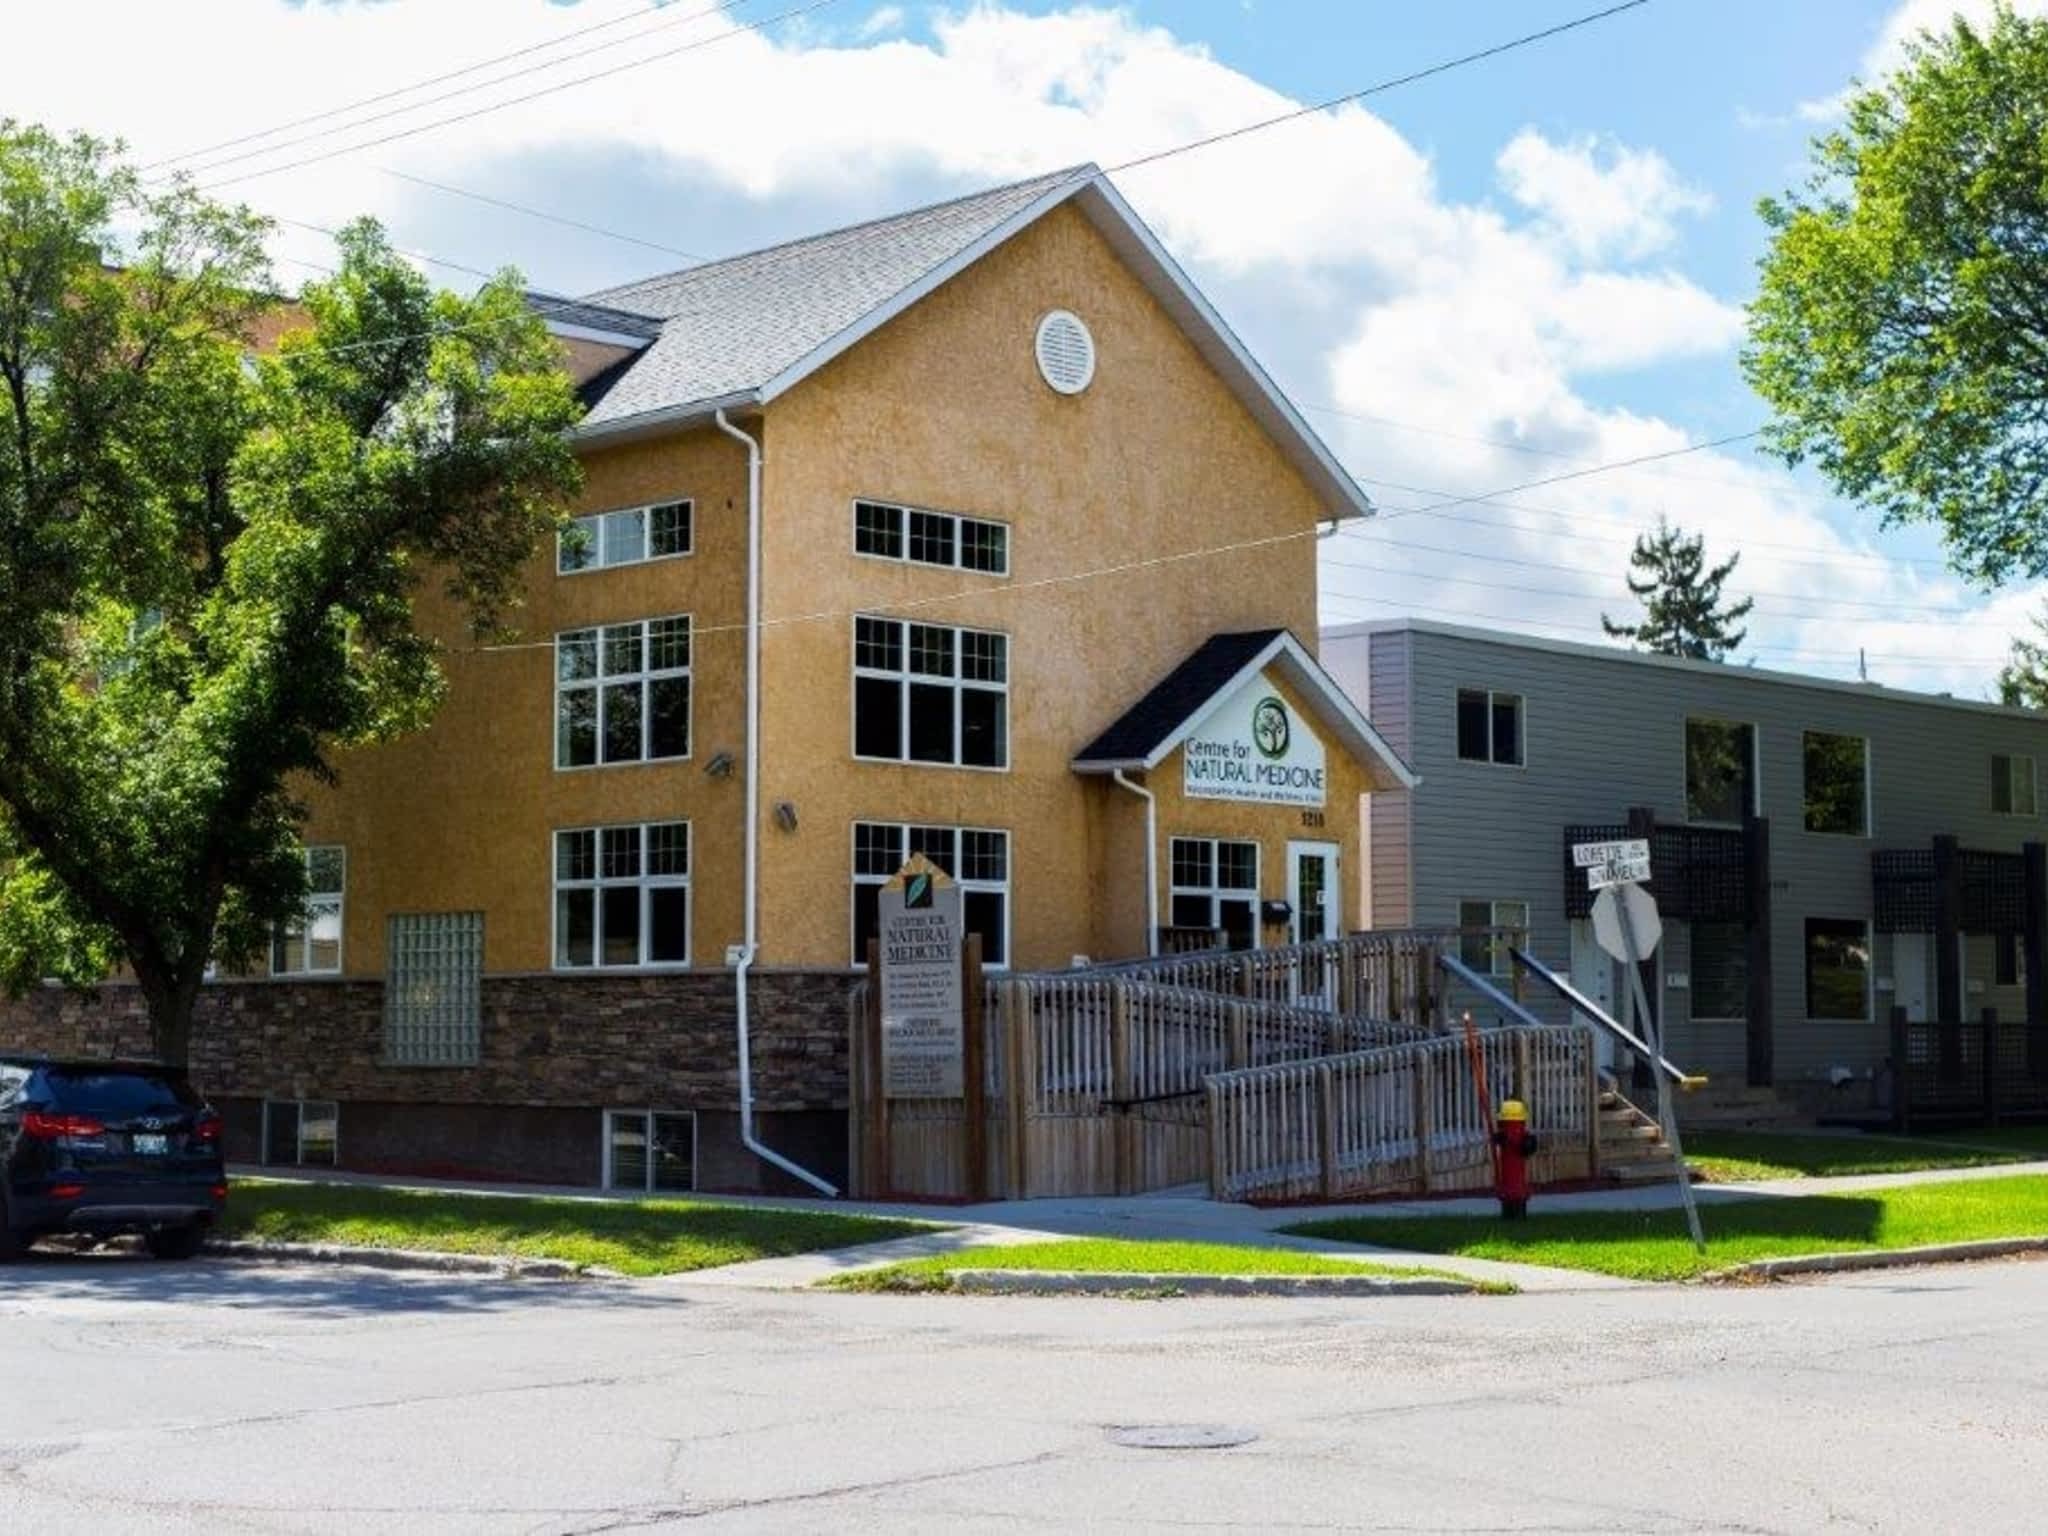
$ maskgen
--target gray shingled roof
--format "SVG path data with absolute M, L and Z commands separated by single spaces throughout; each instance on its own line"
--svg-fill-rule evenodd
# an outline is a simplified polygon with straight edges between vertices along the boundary
M 651 341 L 660 335 L 663 323 L 659 317 L 529 288 L 524 295 L 528 305 L 550 323 L 618 333 Z
M 585 429 L 759 389 L 1049 193 L 1065 185 L 1086 183 L 1099 173 L 1085 165 L 875 221 L 589 294 L 584 302 L 662 319 L 661 335 L 612 384 L 585 418 Z

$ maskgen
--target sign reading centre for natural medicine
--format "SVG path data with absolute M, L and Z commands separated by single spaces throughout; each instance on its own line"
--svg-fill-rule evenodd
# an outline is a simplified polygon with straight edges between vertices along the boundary
M 916 855 L 879 892 L 878 950 L 884 1095 L 891 1098 L 938 1098 L 962 1096 L 965 1087 L 962 964 L 962 900 L 958 885 L 921 855 Z
M 1318 807 L 1326 805 L 1325 748 L 1317 735 L 1263 675 L 1251 679 L 1215 708 L 1187 737 L 1183 749 L 1185 796 L 1197 798 Z

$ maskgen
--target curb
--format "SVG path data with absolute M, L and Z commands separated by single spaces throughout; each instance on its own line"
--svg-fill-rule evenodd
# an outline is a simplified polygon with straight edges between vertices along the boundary
M 1755 1261 L 1709 1272 L 1697 1278 L 1702 1283 L 1722 1283 L 1817 1274 L 1848 1273 L 1943 1263 L 1987 1260 L 2048 1251 L 2048 1237 L 2027 1237 L 1957 1242 L 1891 1250 L 1822 1254 Z
M 1239 1275 L 962 1269 L 950 1271 L 954 1291 L 970 1294 L 1120 1296 L 1135 1292 L 1203 1296 L 1267 1296 L 1290 1297 L 1411 1295 L 1439 1296 L 1476 1294 L 1482 1289 L 1479 1283 L 1434 1278 L 1373 1275 Z
M 574 1279 L 608 1277 L 608 1273 L 562 1260 L 507 1258 L 428 1251 L 240 1239 L 215 1239 L 205 1243 L 204 1254 L 246 1260 L 342 1264 L 390 1270 L 469 1275 L 506 1279 Z

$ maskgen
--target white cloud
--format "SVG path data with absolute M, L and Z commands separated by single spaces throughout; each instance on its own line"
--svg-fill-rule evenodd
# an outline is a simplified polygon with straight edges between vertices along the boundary
M 2000 0 L 1903 0 L 1887 16 L 1861 58 L 1855 77 L 1864 84 L 1876 84 L 1900 66 L 1906 59 L 1909 45 L 1924 33 L 1942 34 L 1959 17 L 1980 28 L 1990 25 Z M 1851 86 L 1829 96 L 1800 103 L 1797 115 L 1810 121 L 1828 122 L 1840 117 L 1855 89 Z M 2022 15 L 2048 15 L 2048 0 L 2006 0 L 2015 12 Z
M 1554 143 L 1533 129 L 1525 129 L 1506 145 L 1495 162 L 1505 190 L 1517 202 L 1535 212 L 1575 254 L 1588 258 L 1614 255 L 1627 259 L 1643 257 L 1668 247 L 1676 237 L 1678 216 L 1709 212 L 1713 200 L 1703 192 L 1686 184 L 1659 153 L 1586 138 L 1567 144 Z
M 873 12 L 861 25 L 860 34 L 863 38 L 874 38 L 898 32 L 904 28 L 907 18 L 904 8 L 899 5 L 884 5 Z
M 482 268 L 518 258 L 539 285 L 578 292 L 671 263 L 669 259 L 383 176 L 380 163 L 691 250 L 719 253 L 1085 159 L 1110 164 L 1288 110 L 1297 103 L 1166 30 L 1089 6 L 1030 16 L 986 5 L 936 16 L 929 41 L 897 35 L 852 43 L 800 29 L 740 34 L 683 0 L 569 46 L 621 45 L 367 128 L 216 169 L 214 177 L 261 168 L 710 38 L 721 42 L 416 137 L 227 189 L 267 209 L 329 225 L 363 210 L 386 217 L 403 243 Z M 1682 230 L 1704 201 L 1662 157 L 1636 146 L 1520 135 L 1501 151 L 1499 203 L 1446 197 L 1426 154 L 1380 117 L 1354 106 L 1131 171 L 1118 183 L 1298 399 L 1427 430 L 1318 414 L 1313 418 L 1391 510 L 1683 445 L 1687 433 L 1649 410 L 1625 408 L 1634 372 L 1727 356 L 1740 313 L 1683 274 Z M 1595 639 L 1600 611 L 1627 611 L 1621 580 L 1631 535 L 1663 513 L 1746 555 L 1736 585 L 1762 594 L 1751 634 L 1769 660 L 1844 673 L 1861 643 L 1890 681 L 1981 691 L 2028 594 L 1981 605 L 1951 579 L 1841 536 L 1822 502 L 1754 460 L 1721 450 L 1427 516 L 1398 517 L 1325 546 L 1330 620 L 1431 609 Z M 0 97 L 15 115 L 127 135 L 144 160 L 230 137 L 549 38 L 616 13 L 528 1 L 69 0 L 15 17 L 0 63 Z M 433 87 L 433 93 L 501 78 L 546 58 L 541 53 Z M 332 255 L 321 238 L 288 229 L 279 250 L 316 262 Z M 1923 610 L 1973 605 L 1959 622 Z

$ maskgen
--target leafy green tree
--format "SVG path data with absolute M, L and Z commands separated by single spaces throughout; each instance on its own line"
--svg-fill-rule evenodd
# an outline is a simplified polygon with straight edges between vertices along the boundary
M 1739 562 L 1739 554 L 1710 569 L 1705 564 L 1703 535 L 1688 535 L 1660 518 L 1657 531 L 1638 536 L 1631 554 L 1632 575 L 1627 578 L 1628 589 L 1644 604 L 1644 617 L 1635 624 L 1619 623 L 1602 613 L 1602 623 L 1607 635 L 1627 639 L 1658 654 L 1718 661 L 1743 644 L 1747 629 L 1731 628 L 1752 610 L 1753 598 L 1723 606 L 1722 586 Z
M 299 792 L 335 774 L 335 752 L 424 727 L 444 692 L 436 640 L 415 623 L 414 598 L 434 583 L 480 633 L 501 625 L 535 543 L 558 522 L 579 475 L 564 435 L 577 410 L 551 341 L 508 272 L 467 298 L 432 291 L 367 220 L 344 232 L 338 273 L 285 305 L 268 280 L 262 220 L 182 186 L 147 188 L 106 144 L 0 120 L 0 984 L 16 994 L 46 976 L 89 987 L 125 963 L 146 1000 L 156 1049 L 168 1062 L 187 1060 L 196 997 L 210 962 L 247 966 L 306 900 Z
M 1750 310 L 1744 372 L 1773 411 L 1764 444 L 1789 462 L 1811 461 L 1838 491 L 1877 510 L 1886 524 L 1936 523 L 1959 570 L 1986 582 L 2048 572 L 2048 216 L 2048 20 L 2021 18 L 2002 6 L 1985 30 L 1957 21 L 1945 34 L 1923 34 L 1893 76 L 1853 97 L 1841 127 L 1816 141 L 1807 186 L 1759 205 L 1771 236 Z
M 2033 634 L 2017 636 L 2012 643 L 2007 663 L 2000 671 L 1997 682 L 1998 700 L 2005 705 L 2048 711 L 2048 614 L 2037 614 L 2033 620 Z

